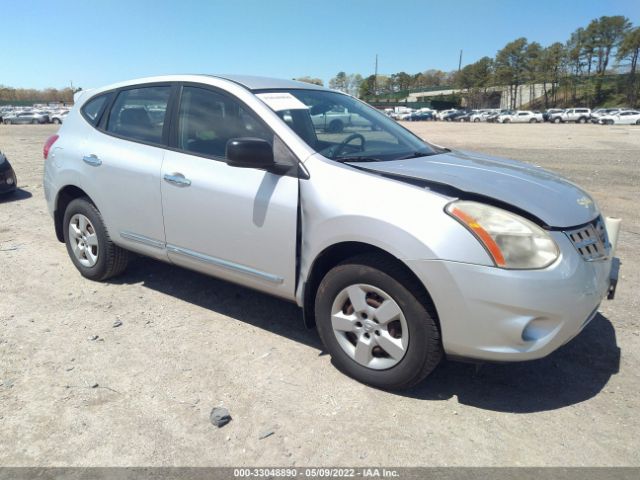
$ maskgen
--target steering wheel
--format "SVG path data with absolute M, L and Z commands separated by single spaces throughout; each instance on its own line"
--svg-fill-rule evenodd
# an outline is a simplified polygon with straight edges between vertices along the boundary
M 365 149 L 365 137 L 358 133 L 353 133 L 344 139 L 336 148 L 334 152 L 333 157 L 334 158 L 338 157 L 349 143 L 356 139 L 360 139 L 361 144 L 360 145 L 360 150 L 362 153 Z

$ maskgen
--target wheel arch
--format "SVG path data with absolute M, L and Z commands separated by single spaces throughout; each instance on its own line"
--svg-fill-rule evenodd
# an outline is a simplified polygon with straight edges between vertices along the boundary
M 95 206 L 95 203 L 87 193 L 79 187 L 75 185 L 69 184 L 59 190 L 55 203 L 54 214 L 54 222 L 56 237 L 60 242 L 64 243 L 63 223 L 65 211 L 70 202 L 78 198 L 85 198 Z
M 436 309 L 431 296 L 424 285 L 410 267 L 396 256 L 381 248 L 368 243 L 356 241 L 345 241 L 328 246 L 315 257 L 312 263 L 302 289 L 302 304 L 304 324 L 308 328 L 315 328 L 315 316 L 314 312 L 315 296 L 319 285 L 328 271 L 345 260 L 363 254 L 374 254 L 383 257 L 399 266 L 418 290 L 423 294 L 436 314 L 435 319 L 439 329 L 439 322 Z

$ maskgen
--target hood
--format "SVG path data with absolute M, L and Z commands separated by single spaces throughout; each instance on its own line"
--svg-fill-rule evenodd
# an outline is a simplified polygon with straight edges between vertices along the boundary
M 548 226 L 554 228 L 562 228 L 584 224 L 593 220 L 598 214 L 597 206 L 591 197 L 579 187 L 564 178 L 535 166 L 516 161 L 498 158 L 476 153 L 463 151 L 453 151 L 446 153 L 424 157 L 401 160 L 365 163 L 349 163 L 355 167 L 367 171 L 379 173 L 399 179 L 421 180 L 428 184 L 444 185 L 468 194 L 481 196 L 511 205 L 535 217 Z

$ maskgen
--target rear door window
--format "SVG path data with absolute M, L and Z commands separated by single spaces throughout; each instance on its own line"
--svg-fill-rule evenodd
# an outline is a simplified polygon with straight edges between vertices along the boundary
M 125 138 L 146 143 L 162 143 L 163 129 L 171 90 L 171 86 L 151 86 L 124 90 L 119 93 L 111 109 L 106 127 L 107 131 Z

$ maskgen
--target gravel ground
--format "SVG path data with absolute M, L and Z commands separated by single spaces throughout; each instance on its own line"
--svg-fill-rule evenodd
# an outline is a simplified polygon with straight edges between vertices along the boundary
M 414 390 L 398 394 L 387 393 L 363 386 L 340 374 L 323 352 L 316 332 L 304 329 L 299 311 L 294 305 L 195 273 L 140 257 L 123 276 L 103 285 L 82 279 L 55 238 L 42 193 L 42 144 L 57 129 L 53 126 L 0 126 L 0 146 L 15 167 L 21 189 L 14 197 L 0 202 L 0 466 L 85 466 L 350 465 L 585 466 L 640 465 L 639 433 L 640 339 L 638 322 L 640 254 L 640 217 L 636 210 L 640 197 L 640 127 L 603 127 L 592 125 L 516 125 L 448 124 L 427 122 L 406 125 L 434 143 L 496 154 L 532 162 L 560 173 L 584 186 L 597 200 L 606 214 L 624 218 L 618 253 L 624 263 L 616 301 L 603 303 L 600 315 L 576 339 L 546 359 L 527 363 L 477 366 L 453 362 L 443 363 L 428 380 Z M 226 406 L 234 420 L 219 429 L 210 424 L 209 413 L 214 406 Z

